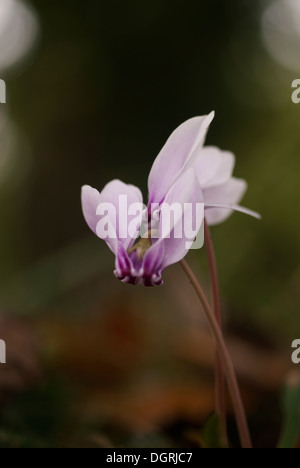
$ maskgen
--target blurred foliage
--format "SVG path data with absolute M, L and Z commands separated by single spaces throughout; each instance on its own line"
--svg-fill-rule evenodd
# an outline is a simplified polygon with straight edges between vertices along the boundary
M 32 447 L 39 448 L 58 446 L 58 438 L 66 429 L 64 426 L 67 420 L 68 399 L 66 394 L 65 387 L 58 383 L 54 382 L 33 392 L 27 392 L 14 399 L 13 403 L 6 405 L 5 410 L 1 412 L 0 423 L 0 447 L 17 448 L 28 448 Z M 72 427 L 68 426 L 68 432 Z
M 202 447 L 207 449 L 218 448 L 224 448 L 222 444 L 221 430 L 220 425 L 219 417 L 216 415 L 212 415 L 208 420 L 202 432 Z
M 282 382 L 290 366 L 290 343 L 300 336 L 298 309 L 300 297 L 299 186 L 300 161 L 299 107 L 291 103 L 291 83 L 296 75 L 273 60 L 266 50 L 261 29 L 262 13 L 272 1 L 246 0 L 154 0 L 148 1 L 90 0 L 85 7 L 71 0 L 44 2 L 30 0 L 40 25 L 40 34 L 31 55 L 18 66 L 0 73 L 7 83 L 8 103 L 1 109 L 15 138 L 9 148 L 10 159 L 0 178 L 0 308 L 10 316 L 24 316 L 39 342 L 39 357 L 48 382 L 63 375 L 64 383 L 55 390 L 29 390 L 1 408 L 0 441 L 1 446 L 59 445 L 59 433 L 70 433 L 61 439 L 70 445 L 172 445 L 190 443 L 184 435 L 194 425 L 199 432 L 213 408 L 212 371 L 212 344 L 200 330 L 205 330 L 195 299 L 175 266 L 165 273 L 165 286 L 150 291 L 121 285 L 112 275 L 113 258 L 106 246 L 90 234 L 83 220 L 80 207 L 80 186 L 87 183 L 101 189 L 110 179 L 117 178 L 140 186 L 147 196 L 146 181 L 151 164 L 171 131 L 187 118 L 216 109 L 216 118 L 208 135 L 208 143 L 232 150 L 237 156 L 236 176 L 246 178 L 250 186 L 243 204 L 260 212 L 264 218 L 260 223 L 239 214 L 212 230 L 220 272 L 223 308 L 229 335 L 239 334 L 240 342 L 232 342 L 256 444 L 260 446 L 275 446 L 280 428 L 279 397 Z M 208 278 L 204 252 L 192 252 L 190 258 L 205 286 Z M 70 415 L 64 413 L 64 393 L 70 386 L 75 389 L 70 398 Z M 84 434 L 74 429 L 74 418 L 84 429 Z

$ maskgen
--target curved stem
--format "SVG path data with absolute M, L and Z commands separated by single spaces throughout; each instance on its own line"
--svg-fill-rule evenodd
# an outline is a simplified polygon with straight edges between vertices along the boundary
M 216 259 L 213 244 L 209 227 L 205 219 L 205 228 L 204 226 L 205 234 L 205 245 L 209 267 L 212 292 L 213 310 L 221 331 L 223 327 L 222 322 L 221 306 L 220 301 L 219 284 Z M 220 418 L 221 434 L 225 445 L 228 446 L 228 440 L 226 414 L 226 386 L 221 357 L 218 351 L 216 353 L 216 366 L 215 370 L 216 380 L 216 411 Z
M 242 448 L 252 448 L 251 440 L 244 408 L 242 401 L 240 392 L 232 361 L 223 338 L 222 333 L 213 312 L 199 283 L 196 277 L 184 259 L 180 263 L 185 273 L 189 279 L 202 305 L 217 345 L 221 356 L 225 372 L 227 377 L 227 381 L 234 408 L 241 442 Z

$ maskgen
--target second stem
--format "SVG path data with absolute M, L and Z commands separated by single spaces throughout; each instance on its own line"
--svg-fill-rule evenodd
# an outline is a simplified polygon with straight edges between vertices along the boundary
M 181 266 L 189 279 L 202 305 L 220 353 L 227 378 L 228 387 L 230 392 L 235 413 L 242 446 L 244 448 L 252 448 L 251 438 L 249 432 L 247 420 L 240 392 L 232 361 L 223 338 L 219 325 L 198 281 L 191 269 L 185 260 L 181 260 Z
M 204 231 L 205 239 L 205 244 L 210 274 L 210 279 L 212 291 L 213 310 L 217 321 L 222 332 L 223 327 L 222 320 L 218 275 L 217 266 L 213 244 L 209 227 L 205 219 Z M 228 447 L 228 442 L 226 410 L 226 383 L 222 363 L 222 359 L 218 350 L 216 352 L 216 368 L 215 372 L 216 376 L 216 410 L 220 420 L 221 433 L 224 445 Z

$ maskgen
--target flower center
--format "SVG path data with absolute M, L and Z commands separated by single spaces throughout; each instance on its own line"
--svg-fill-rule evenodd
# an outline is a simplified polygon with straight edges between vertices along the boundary
M 136 252 L 137 258 L 141 261 L 144 257 L 149 248 L 153 245 L 151 239 L 153 234 L 153 237 L 156 233 L 153 231 L 149 230 L 143 237 L 139 239 L 135 245 L 131 248 L 127 250 L 128 255 L 129 255 L 134 252 Z

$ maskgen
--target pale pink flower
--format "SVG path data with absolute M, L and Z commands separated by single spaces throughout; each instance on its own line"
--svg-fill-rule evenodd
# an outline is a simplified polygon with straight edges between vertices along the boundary
M 214 117 L 214 112 L 207 116 L 190 119 L 179 127 L 170 137 L 153 164 L 148 180 L 149 200 L 146 216 L 150 219 L 153 205 L 158 214 L 163 203 L 184 205 L 189 203 L 194 208 L 192 212 L 196 214 L 198 205 L 204 202 L 205 216 L 209 224 L 217 224 L 225 220 L 235 209 L 259 218 L 259 215 L 238 205 L 248 187 L 244 180 L 232 177 L 235 160 L 234 154 L 212 147 L 203 147 L 208 128 Z M 126 196 L 129 204 L 142 203 L 142 194 L 137 187 L 125 184 L 117 179 L 107 184 L 101 193 L 87 185 L 82 188 L 82 206 L 85 219 L 92 231 L 105 241 L 116 257 L 115 276 L 123 282 L 148 286 L 162 285 L 162 272 L 166 267 L 183 259 L 188 251 L 186 246 L 189 239 L 184 235 L 179 239 L 174 235 L 175 225 L 171 225 L 169 235 L 162 235 L 158 221 L 158 238 L 152 238 L 151 231 L 148 238 L 142 238 L 136 243 L 141 228 L 138 224 L 133 236 L 124 236 L 120 233 L 130 220 L 126 211 L 119 210 L 119 201 L 121 196 Z M 98 206 L 109 203 L 115 207 L 116 216 L 110 218 L 109 229 L 109 236 L 104 237 L 96 230 L 101 217 L 97 212 Z M 194 218 L 194 224 L 199 231 L 203 220 Z M 182 216 L 186 215 L 183 209 Z

